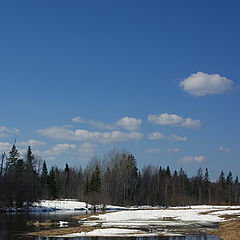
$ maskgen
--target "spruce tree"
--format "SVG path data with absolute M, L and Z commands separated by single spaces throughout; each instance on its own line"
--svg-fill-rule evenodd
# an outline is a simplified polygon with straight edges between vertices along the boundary
M 52 167 L 49 174 L 49 193 L 52 198 L 55 199 L 57 198 L 57 189 L 56 180 L 54 168 Z

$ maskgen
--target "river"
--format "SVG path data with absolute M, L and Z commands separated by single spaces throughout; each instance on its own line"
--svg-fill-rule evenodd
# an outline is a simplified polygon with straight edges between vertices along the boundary
M 29 214 L 21 213 L 17 213 L 10 214 L 0 213 L 0 240 L 66 240 L 71 238 L 66 238 L 34 237 L 25 235 L 30 231 L 34 231 L 33 226 L 29 226 L 27 223 L 31 221 L 35 221 L 54 220 L 66 220 L 75 215 L 85 214 L 85 210 L 84 212 L 74 211 L 76 212 L 64 212 L 60 212 L 40 213 L 33 213 Z M 199 236 L 174 237 L 153 237 L 148 238 L 146 237 L 142 237 L 134 238 L 136 237 L 127 238 L 129 240 L 218 240 L 218 238 L 214 236 L 206 235 Z M 90 237 L 86 238 L 82 237 L 78 237 L 73 240 L 112 240 L 110 239 L 119 240 L 127 239 L 123 238 L 116 237 L 112 238 L 108 237 L 107 238 L 101 237 Z

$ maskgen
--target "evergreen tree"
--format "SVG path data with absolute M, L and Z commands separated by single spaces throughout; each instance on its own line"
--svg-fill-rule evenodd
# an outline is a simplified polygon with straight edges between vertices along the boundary
M 27 150 L 26 160 L 24 172 L 25 172 L 24 177 L 24 189 L 25 189 L 24 193 L 25 197 L 25 201 L 28 203 L 30 203 L 37 200 L 37 189 L 38 185 L 37 178 L 37 174 L 34 168 L 34 156 L 32 153 L 31 147 L 29 146 Z
M 90 182 L 90 190 L 91 192 L 95 192 L 99 193 L 101 189 L 101 183 L 100 172 L 98 164 L 97 163 L 95 170 L 92 174 Z
M 204 198 L 205 202 L 209 203 L 210 199 L 210 182 L 209 175 L 207 167 L 206 169 L 203 180 L 203 188 Z
M 231 171 L 230 171 L 228 175 L 227 174 L 226 183 L 226 199 L 227 203 L 232 203 L 233 199 L 233 191 L 232 193 L 233 187 L 233 179 Z
M 239 195 L 239 183 L 238 176 L 236 176 L 236 178 L 234 182 L 234 193 L 235 197 L 234 201 L 235 199 L 235 204 L 237 204 L 239 200 L 238 193 Z
M 57 187 L 55 173 L 54 168 L 52 167 L 49 174 L 49 193 L 51 197 L 51 198 L 56 199 L 57 197 Z
M 83 193 L 84 195 L 88 195 L 90 191 L 89 180 L 88 175 L 86 178 L 86 181 L 84 185 Z
M 6 165 L 6 170 L 7 174 L 16 174 L 16 168 L 17 162 L 19 158 L 20 157 L 19 152 L 15 144 L 16 141 L 15 141 L 9 153 L 9 157 L 8 155 Z
M 225 187 L 226 181 L 223 170 L 222 169 L 219 177 L 218 180 L 218 203 L 223 203 L 225 198 L 224 195 L 225 197 Z

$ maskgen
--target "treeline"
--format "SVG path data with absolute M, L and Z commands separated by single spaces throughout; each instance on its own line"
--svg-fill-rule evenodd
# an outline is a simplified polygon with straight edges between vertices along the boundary
M 234 179 L 231 172 L 227 172 L 226 176 L 222 170 L 216 182 L 211 182 L 209 176 L 208 169 L 198 169 L 196 176 L 192 177 L 188 177 L 186 173 L 182 168 L 178 171 L 176 170 L 172 172 L 169 167 L 163 168 L 162 167 L 146 166 L 139 172 L 136 160 L 133 155 L 125 151 L 121 151 L 114 150 L 105 156 L 104 160 L 94 159 L 89 162 L 86 168 L 70 168 L 67 163 L 64 170 L 54 166 L 48 170 L 46 162 L 33 155 L 30 145 L 28 148 L 24 159 L 20 158 L 18 150 L 14 143 L 8 155 L 2 154 L 0 169 L 0 207 L 14 206 L 21 207 L 25 203 L 30 204 L 35 201 L 42 199 L 71 198 L 77 199 L 93 204 L 134 205 L 170 206 L 192 204 L 238 204 L 240 195 L 238 176 Z

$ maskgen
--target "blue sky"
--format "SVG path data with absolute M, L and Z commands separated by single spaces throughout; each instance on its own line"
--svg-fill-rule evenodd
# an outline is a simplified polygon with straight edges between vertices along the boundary
M 238 1 L 107 1 L 0 1 L 0 81 L 1 85 L 0 98 L 0 152 L 7 151 L 16 137 L 19 149 L 24 152 L 29 143 L 32 147 L 33 151 L 47 161 L 48 165 L 56 165 L 63 167 L 66 161 L 71 166 L 85 166 L 90 159 L 95 156 L 101 157 L 113 148 L 126 149 L 134 154 L 140 168 L 148 164 L 178 169 L 182 166 L 189 174 L 195 174 L 199 167 L 208 167 L 213 178 L 217 177 L 221 169 L 227 171 L 232 170 L 234 175 L 240 175 L 239 157 L 240 153 L 240 113 L 239 109 L 240 95 L 239 89 L 240 35 L 240 5 Z

